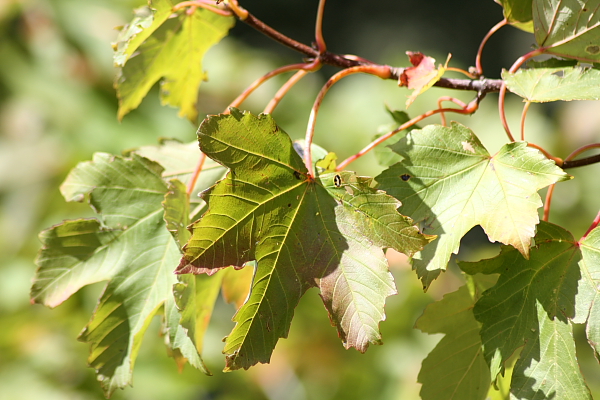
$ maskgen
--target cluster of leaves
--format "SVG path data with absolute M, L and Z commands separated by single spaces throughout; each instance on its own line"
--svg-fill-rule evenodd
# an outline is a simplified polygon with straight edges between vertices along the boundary
M 85 285 L 107 280 L 97 307 L 79 339 L 90 344 L 90 361 L 107 395 L 130 383 L 135 360 L 146 329 L 154 315 L 162 315 L 165 344 L 180 366 L 187 362 L 209 374 L 201 358 L 204 333 L 219 292 L 236 305 L 235 326 L 225 343 L 226 370 L 246 369 L 259 362 L 267 363 L 279 338 L 286 338 L 298 300 L 309 288 L 317 286 L 330 318 L 345 346 L 364 352 L 370 344 L 380 344 L 379 323 L 385 319 L 384 300 L 397 291 L 384 254 L 389 247 L 412 257 L 413 266 L 426 290 L 458 251 L 462 236 L 479 224 L 491 240 L 504 244 L 498 257 L 460 265 L 468 283 L 427 308 L 415 326 L 424 332 L 446 334 L 425 360 L 419 377 L 423 399 L 483 399 L 516 350 L 523 348 L 512 373 L 511 394 L 516 398 L 591 398 L 578 368 L 571 325 L 586 324 L 588 339 L 597 355 L 600 351 L 600 227 L 578 241 L 562 227 L 539 221 L 540 189 L 571 178 L 553 162 L 524 142 L 509 143 L 492 156 L 470 129 L 457 123 L 414 129 L 380 153 L 379 160 L 386 169 L 375 179 L 335 169 L 335 155 L 313 146 L 316 176 L 309 175 L 300 149 L 268 114 L 256 116 L 233 108 L 228 114 L 206 117 L 197 132 L 201 152 L 212 160 L 204 163 L 198 180 L 194 172 L 202 156 L 196 145 L 167 141 L 118 156 L 100 153 L 72 170 L 60 189 L 67 201 L 88 201 L 98 218 L 65 221 L 43 232 L 37 272 L 31 295 L 34 302 L 56 307 Z M 200 66 L 204 53 L 231 29 L 234 19 L 203 8 L 173 11 L 174 0 L 152 0 L 122 31 L 115 47 L 120 118 L 139 104 L 152 85 L 161 79 L 161 101 L 179 108 L 181 116 L 195 121 L 197 90 L 205 75 Z M 508 23 L 535 33 L 535 39 L 543 52 L 570 59 L 531 63 L 528 69 L 502 75 L 509 89 L 530 102 L 600 98 L 600 73 L 596 66 L 582 66 L 579 62 L 596 63 L 600 57 L 600 1 L 501 0 Z M 403 113 L 392 113 L 398 125 L 407 121 Z M 429 78 L 433 85 L 446 66 Z

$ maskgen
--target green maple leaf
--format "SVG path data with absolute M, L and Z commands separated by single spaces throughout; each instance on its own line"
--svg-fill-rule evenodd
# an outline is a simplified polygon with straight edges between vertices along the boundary
M 596 67 L 569 66 L 554 68 L 533 68 L 520 70 L 513 74 L 503 71 L 502 76 L 505 81 L 509 90 L 531 102 L 545 102 L 561 100 L 563 101 L 582 100 L 600 100 L 600 69 Z
M 378 325 L 385 317 L 383 309 L 385 298 L 396 291 L 382 248 L 392 247 L 409 255 L 419 250 L 431 239 L 420 234 L 410 219 L 397 213 L 398 201 L 370 187 L 370 179 L 358 177 L 350 172 L 325 174 L 315 179 L 309 178 L 302 160 L 294 150 L 291 140 L 268 115 L 256 116 L 233 109 L 230 114 L 211 117 L 203 122 L 198 132 L 200 147 L 207 155 L 230 169 L 225 179 L 203 194 L 203 198 L 208 204 L 208 212 L 193 225 L 193 235 L 184 249 L 184 256 L 178 269 L 179 273 L 212 273 L 229 266 L 241 266 L 255 259 L 256 265 L 250 296 L 234 317 L 236 325 L 226 341 L 224 352 L 227 358 L 226 370 L 250 367 L 258 362 L 267 363 L 278 339 L 287 336 L 295 306 L 309 287 L 318 286 L 333 323 L 346 346 L 365 351 L 370 343 L 380 343 Z
M 206 310 L 193 314 L 189 311 L 212 308 L 210 295 L 201 301 L 184 291 L 188 286 L 190 291 L 196 291 L 197 279 L 174 276 L 173 271 L 182 255 L 176 237 L 185 242 L 189 233 L 180 227 L 186 227 L 189 211 L 184 184 L 173 177 L 188 181 L 199 156 L 197 145 L 193 147 L 174 142 L 167 142 L 160 146 L 148 146 L 138 151 L 165 162 L 167 169 L 133 151 L 128 158 L 101 153 L 95 155 L 93 161 L 79 164 L 68 176 L 60 190 L 68 201 L 88 201 L 98 215 L 98 219 L 83 219 L 63 222 L 41 233 L 42 249 L 36 261 L 39 266 L 31 292 L 32 301 L 55 308 L 82 287 L 100 281 L 108 282 L 90 321 L 79 339 L 90 344 L 89 364 L 95 369 L 107 396 L 130 383 L 135 360 L 145 332 L 152 318 L 163 309 L 165 338 L 170 352 L 181 368 L 186 361 L 208 373 L 200 357 Z M 196 183 L 195 192 L 202 190 L 214 183 L 215 176 L 222 176 L 224 169 L 211 162 L 206 164 L 207 174 Z M 183 316 L 176 305 L 182 307 L 188 303 L 195 305 Z M 177 305 L 172 291 L 175 284 L 178 289 Z M 211 284 L 219 287 L 218 280 L 213 280 Z
M 423 232 L 438 235 L 437 239 L 413 257 L 413 264 L 427 289 L 432 280 L 447 266 L 451 254 L 458 251 L 461 238 L 475 225 L 481 225 L 491 241 L 496 241 L 514 246 L 526 257 L 539 219 L 537 209 L 542 205 L 538 190 L 553 183 L 571 178 L 538 151 L 528 147 L 525 142 L 508 143 L 496 155 L 491 156 L 470 129 L 456 122 L 449 127 L 430 125 L 421 130 L 412 131 L 392 148 L 404 159 L 381 173 L 376 179 L 382 189 L 402 202 L 402 212 L 419 222 Z
M 180 108 L 179 116 L 187 118 L 195 123 L 197 116 L 196 104 L 200 83 L 208 77 L 202 69 L 202 60 L 206 52 L 226 35 L 234 22 L 233 17 L 225 17 L 201 8 L 190 14 L 180 10 L 177 14 L 172 14 L 173 1 L 168 0 L 156 0 L 151 3 L 156 10 L 151 24 L 148 17 L 136 17 L 124 32 L 117 45 L 116 62 L 120 69 L 115 84 L 119 101 L 118 115 L 119 119 L 139 105 L 150 89 L 156 82 L 161 81 L 161 103 Z
M 481 325 L 473 315 L 473 307 L 476 301 L 481 296 L 479 292 L 494 284 L 485 282 L 481 279 L 476 280 L 470 279 L 468 285 L 463 286 L 454 292 L 444 295 L 443 299 L 429 305 L 415 324 L 415 328 L 429 334 L 444 333 L 445 335 L 423 362 L 417 381 L 423 385 L 420 393 L 422 400 L 469 399 L 485 399 L 489 390 L 490 382 L 489 369 L 484 358 L 480 334 Z
M 558 226 L 543 222 L 538 225 L 538 230 L 529 260 L 524 259 L 515 249 L 504 247 L 498 257 L 474 263 L 459 262 L 460 267 L 467 273 L 501 273 L 497 284 L 484 293 L 473 309 L 477 320 L 482 323 L 481 335 L 484 348 L 484 355 L 491 369 L 492 379 L 503 369 L 504 362 L 521 346 L 525 346 L 513 371 L 511 391 L 516 398 L 531 398 L 535 395 L 549 398 L 590 399 L 590 395 L 578 368 L 571 323 L 587 323 L 589 342 L 597 348 L 597 329 L 599 317 L 596 304 L 600 296 L 600 230 L 596 229 L 579 243 L 573 239 L 571 234 Z
M 600 61 L 600 0 L 594 0 L 582 1 L 578 0 L 533 0 L 533 11 L 534 31 L 537 44 L 545 49 L 545 53 L 554 54 L 562 57 L 578 59 L 583 61 L 592 62 Z
M 533 0 L 494 0 L 503 7 L 506 20 L 512 25 L 527 32 L 533 32 L 533 25 L 532 6 Z

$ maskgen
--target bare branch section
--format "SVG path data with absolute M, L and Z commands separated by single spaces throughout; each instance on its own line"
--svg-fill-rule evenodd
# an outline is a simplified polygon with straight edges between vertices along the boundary
M 354 59 L 327 51 L 321 53 L 316 49 L 290 38 L 269 26 L 257 18 L 253 14 L 249 13 L 243 22 L 276 41 L 312 59 L 319 59 L 321 63 L 344 69 L 362 65 L 369 65 L 376 66 L 377 64 L 360 59 Z M 442 78 L 433 86 L 451 89 L 469 91 L 475 91 L 479 93 L 486 93 L 499 92 L 502 85 L 502 80 L 496 79 L 487 79 L 483 78 L 476 80 Z M 398 81 L 405 68 L 391 68 L 392 73 L 389 78 Z

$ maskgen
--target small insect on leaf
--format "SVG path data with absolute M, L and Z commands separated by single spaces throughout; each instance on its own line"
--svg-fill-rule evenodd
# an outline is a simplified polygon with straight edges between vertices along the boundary
M 407 181 L 411 178 L 411 175 L 407 174 L 404 174 L 400 176 L 401 179 L 406 182 Z
M 334 177 L 333 182 L 336 188 L 337 187 L 341 187 L 342 183 L 342 179 L 340 175 L 338 174 L 337 173 Z

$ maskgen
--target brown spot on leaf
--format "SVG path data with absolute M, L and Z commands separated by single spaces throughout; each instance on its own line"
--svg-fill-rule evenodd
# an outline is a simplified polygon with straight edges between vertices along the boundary
M 590 54 L 595 55 L 600 53 L 600 46 L 598 45 L 591 45 L 586 47 L 586 52 Z

